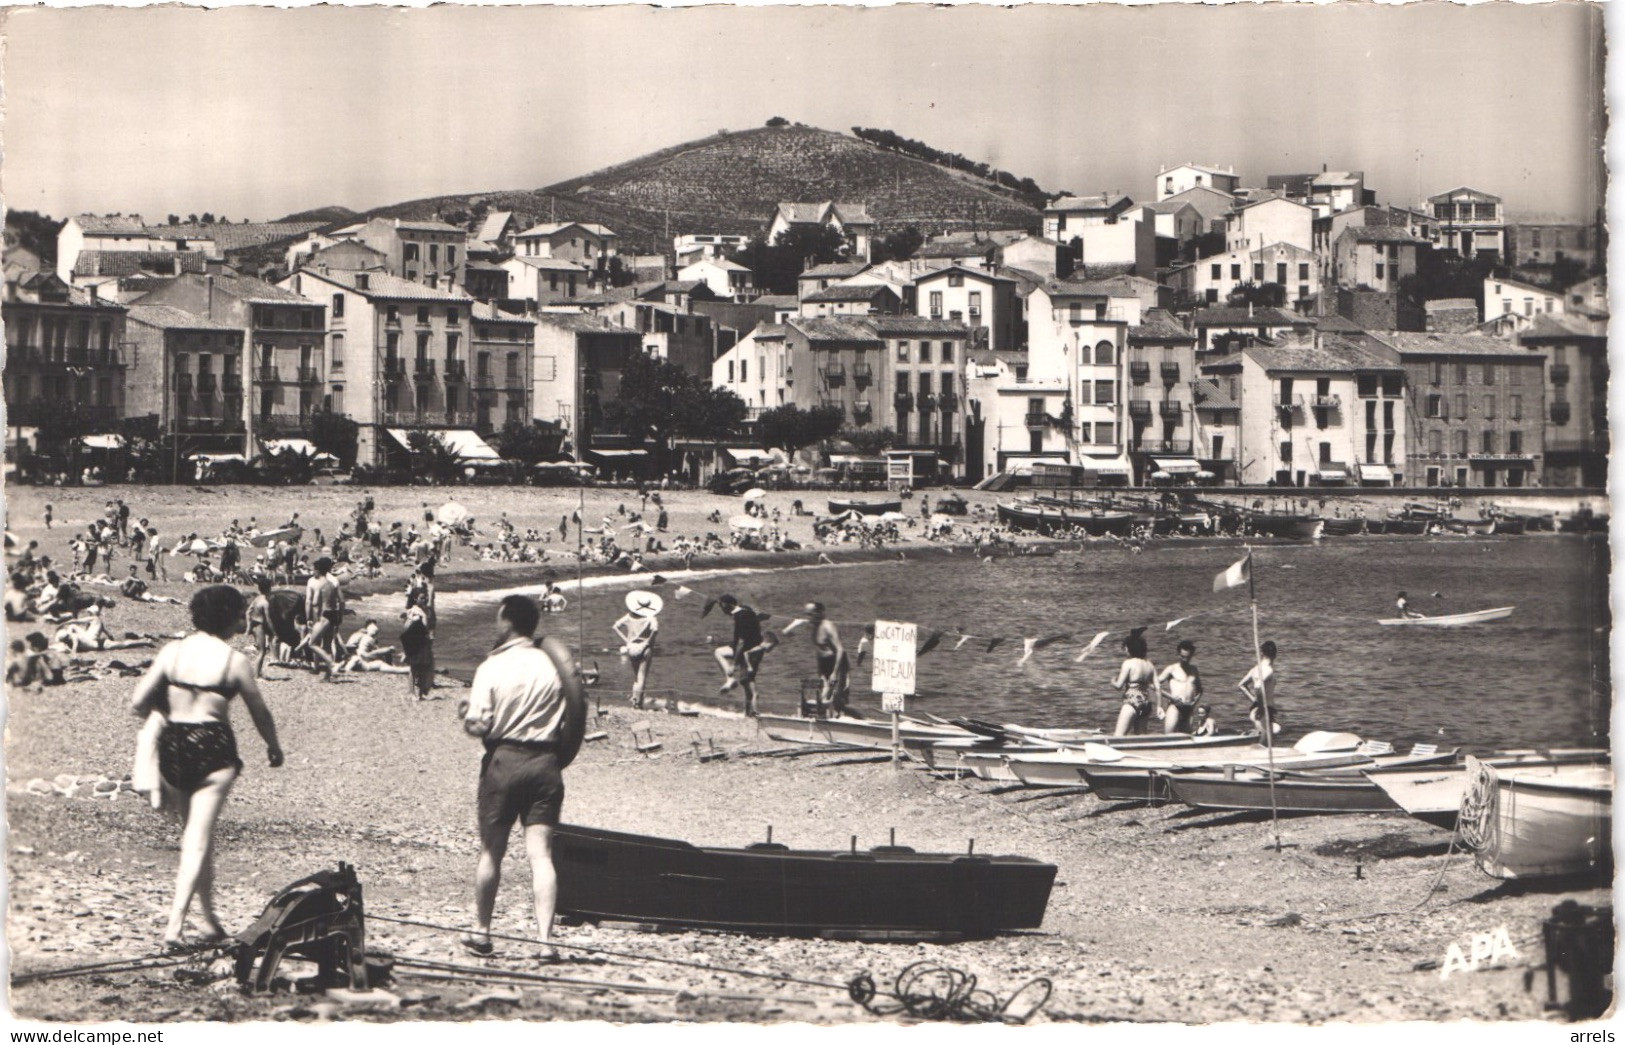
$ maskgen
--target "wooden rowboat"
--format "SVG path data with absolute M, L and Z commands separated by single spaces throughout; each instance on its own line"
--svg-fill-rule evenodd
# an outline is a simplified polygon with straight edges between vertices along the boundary
M 1457 827 L 1464 844 L 1475 853 L 1478 865 L 1487 875 L 1500 879 L 1552 877 L 1598 871 L 1611 862 L 1613 777 L 1610 765 L 1566 765 L 1498 768 L 1470 756 L 1467 760 L 1467 783 Z
M 791 716 L 762 715 L 757 720 L 761 729 L 771 738 L 792 743 L 825 744 L 872 750 L 890 750 L 892 734 L 890 720 L 839 718 L 826 719 Z M 996 742 L 955 726 L 909 720 L 902 723 L 899 730 L 899 740 L 906 750 L 921 752 L 943 741 L 964 741 L 980 739 L 989 745 Z
M 856 511 L 864 515 L 880 515 L 890 512 L 900 512 L 902 508 L 901 500 L 896 500 L 872 502 L 859 500 L 838 500 L 832 499 L 827 502 L 830 515 L 843 515 L 851 511 Z
M 1314 770 L 1276 770 L 1272 789 L 1269 771 L 1263 766 L 1228 767 L 1222 771 L 1171 772 L 1165 775 L 1174 798 L 1198 809 L 1268 811 L 1273 807 L 1281 811 L 1329 813 L 1399 812 L 1401 808 L 1384 792 L 1353 768 Z M 1420 766 L 1454 761 L 1455 749 L 1443 752 L 1372 759 L 1374 765 L 1401 765 Z
M 1365 771 L 1367 777 L 1412 817 L 1448 830 L 1454 829 L 1468 780 L 1467 766 L 1463 764 L 1426 768 L 1373 768 Z M 1511 768 L 1521 769 L 1565 765 L 1606 765 L 1610 763 L 1610 751 L 1600 748 L 1539 750 L 1533 749 L 1510 750 L 1484 756 L 1480 761 L 1498 769 Z
M 558 914 L 583 921 L 621 921 L 655 926 L 792 936 L 885 939 L 947 939 L 985 937 L 1002 931 L 1040 928 L 1057 870 L 1055 865 L 1019 856 L 925 853 L 894 844 L 865 851 L 796 850 L 769 841 L 740 849 L 696 846 L 686 842 L 563 824 L 554 829 L 552 847 L 558 878 Z
M 301 539 L 303 532 L 302 526 L 293 525 L 256 535 L 248 540 L 250 544 L 257 547 L 268 547 L 279 541 L 295 543 Z
M 1381 619 L 1377 622 L 1383 626 L 1461 627 L 1504 619 L 1513 614 L 1514 606 L 1503 607 L 1459 614 L 1428 617 Z

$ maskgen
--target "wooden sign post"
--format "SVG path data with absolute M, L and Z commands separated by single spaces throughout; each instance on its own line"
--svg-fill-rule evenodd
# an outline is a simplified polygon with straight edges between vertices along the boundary
M 905 698 L 915 692 L 916 624 L 883 620 L 875 622 L 872 680 L 872 689 L 882 694 L 882 710 L 890 713 L 892 729 L 892 761 L 895 768 L 900 766 L 901 745 L 900 738 L 900 714 L 905 708 Z

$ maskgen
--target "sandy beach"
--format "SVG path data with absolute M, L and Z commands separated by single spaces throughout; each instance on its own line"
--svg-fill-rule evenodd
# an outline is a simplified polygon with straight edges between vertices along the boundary
M 1036 975 L 1055 983 L 1039 1021 L 1345 1021 L 1540 1018 L 1544 980 L 1525 990 L 1523 973 L 1542 961 L 1538 925 L 1560 899 L 1606 903 L 1606 888 L 1564 883 L 1511 890 L 1480 874 L 1444 832 L 1397 814 L 1284 818 L 1277 853 L 1267 818 L 1136 808 L 1083 796 L 936 778 L 859 753 L 786 756 L 747 719 L 713 710 L 695 717 L 631 711 L 605 693 L 599 725 L 609 736 L 588 745 L 567 775 L 566 821 L 734 847 L 772 836 L 797 848 L 868 847 L 896 839 L 919 850 L 1012 853 L 1049 860 L 1061 868 L 1042 931 L 951 945 L 864 944 L 580 927 L 562 929 L 563 942 L 706 963 L 717 972 L 626 960 L 561 966 L 561 975 L 670 986 L 670 995 L 526 986 L 518 1003 L 457 1008 L 480 988 L 400 977 L 390 989 L 409 1003 L 386 1014 L 346 1009 L 314 996 L 247 997 L 159 971 L 15 986 L 11 1001 L 18 1016 L 42 1020 L 606 1018 L 627 1021 L 746 1019 L 833 1023 L 872 1019 L 837 990 L 768 983 L 721 970 L 737 967 L 838 984 L 867 969 L 883 987 L 908 963 L 926 957 L 974 972 L 984 987 L 1005 996 Z M 324 687 L 304 673 L 272 668 L 265 689 L 288 761 L 273 771 L 245 714 L 235 713 L 239 743 L 247 766 L 222 819 L 217 860 L 219 909 L 229 929 L 246 926 L 281 885 L 344 859 L 358 867 L 371 913 L 463 927 L 468 920 L 474 859 L 473 798 L 480 746 L 460 733 L 454 714 L 457 683 L 442 679 L 443 701 L 407 702 L 401 677 L 360 676 Z M 129 794 L 94 798 L 90 781 L 128 773 L 136 723 L 126 710 L 132 679 L 114 677 L 42 691 L 9 693 L 7 768 L 9 936 L 18 973 L 156 951 L 176 860 L 177 827 Z M 123 496 L 165 536 L 216 531 L 233 518 L 280 522 L 297 509 L 301 523 L 332 533 L 363 493 L 355 487 L 208 491 L 123 488 L 8 492 L 9 530 L 55 558 L 109 496 Z M 577 491 L 467 488 L 451 494 L 484 523 L 504 511 L 519 528 L 553 526 L 577 505 Z M 1440 977 L 1447 946 L 1505 926 L 1519 953 L 1506 967 Z M 370 949 L 467 962 L 449 935 L 376 921 L 368 926 Z M 689 493 L 668 495 L 672 532 L 704 535 L 711 510 L 733 515 L 739 499 Z M 187 627 L 184 607 L 119 602 L 111 629 L 172 634 Z M 521 854 L 512 853 L 495 928 L 524 936 L 531 931 Z M 445 501 L 441 490 L 376 490 L 381 521 L 410 520 Z M 638 504 L 632 490 L 586 490 L 586 519 Z M 453 591 L 458 575 L 506 569 L 457 550 L 442 587 Z M 518 944 L 501 952 L 491 968 L 534 969 Z M 796 497 L 821 510 L 822 495 L 770 493 L 767 505 L 785 510 Z M 632 731 L 652 731 L 662 748 L 640 755 Z M 186 599 L 190 589 L 174 575 L 153 591 Z M 700 762 L 694 743 L 730 752 L 728 759 Z M 405 571 L 393 566 L 378 588 L 398 591 Z M 788 522 L 791 537 L 810 538 L 810 519 Z M 57 521 L 47 535 L 40 514 L 49 498 Z

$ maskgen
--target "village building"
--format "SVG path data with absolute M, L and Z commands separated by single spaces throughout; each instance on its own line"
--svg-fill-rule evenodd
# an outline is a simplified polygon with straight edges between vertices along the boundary
M 739 302 L 750 301 L 755 295 L 752 271 L 748 268 L 725 258 L 703 257 L 686 264 L 677 271 L 677 280 L 684 283 L 699 282 L 705 284 L 713 295 L 720 300 Z
M 1507 225 L 1501 197 L 1467 187 L 1460 187 L 1428 198 L 1427 209 L 1434 219 L 1434 241 L 1440 249 L 1453 251 L 1464 259 L 1487 253 L 1505 259 L 1508 249 Z
M 1313 227 L 1315 214 L 1312 208 L 1296 201 L 1280 197 L 1265 197 L 1238 207 L 1227 216 L 1225 232 L 1227 250 L 1263 247 L 1274 243 L 1284 243 L 1306 250 L 1312 250 L 1314 245 Z
M 155 416 L 160 430 L 175 439 L 175 455 L 183 460 L 195 455 L 240 454 L 251 457 L 255 450 L 247 435 L 243 376 L 245 368 L 245 330 L 239 325 L 194 314 L 171 305 L 136 304 L 129 307 L 127 328 L 131 364 L 126 391 L 126 407 L 132 416 Z
M 1517 338 L 1519 344 L 1542 359 L 1546 378 L 1546 411 L 1543 419 L 1544 443 L 1540 482 L 1545 486 L 1603 488 L 1607 484 L 1609 446 L 1607 382 L 1610 374 L 1605 326 L 1599 331 L 1586 318 L 1573 314 L 1540 314 Z
M 1166 280 L 1180 300 L 1211 305 L 1226 303 L 1239 286 L 1274 284 L 1282 288 L 1286 303 L 1301 312 L 1309 312 L 1322 292 L 1322 265 L 1320 257 L 1312 251 L 1286 243 L 1275 243 L 1261 248 L 1243 248 L 1199 259 L 1171 270 Z
M 463 270 L 467 232 L 458 226 L 436 220 L 414 220 L 390 218 L 373 218 L 359 226 L 352 238 L 384 254 L 385 271 L 391 275 L 435 289 L 456 292 L 464 285 Z
M 487 435 L 507 425 L 522 425 L 530 423 L 536 324 L 535 318 L 504 312 L 489 302 L 476 302 L 472 307 L 472 354 L 473 372 L 471 380 L 474 431 Z
M 834 230 L 843 238 L 848 258 L 868 262 L 871 258 L 875 223 L 863 204 L 825 201 L 821 202 L 780 202 L 770 220 L 766 236 L 767 244 L 776 244 L 783 233 L 798 227 L 826 227 Z
M 1159 200 L 1167 200 L 1193 189 L 1205 189 L 1233 195 L 1239 185 L 1239 178 L 1233 167 L 1222 167 L 1187 163 L 1160 170 L 1156 176 L 1154 197 Z
M 561 428 L 566 435 L 562 449 L 580 461 L 597 463 L 612 467 L 637 462 L 647 456 L 647 451 L 632 441 L 627 433 L 612 429 L 605 421 L 603 406 L 618 397 L 621 377 L 632 354 L 642 351 L 640 331 L 614 326 L 598 316 L 566 313 L 541 313 L 536 317 L 532 393 L 532 415 L 535 420 Z
M 127 412 L 127 381 L 133 353 L 126 334 L 126 307 L 101 298 L 95 290 L 75 288 L 52 272 L 36 271 L 16 280 L 7 278 L 0 313 L 4 323 L 7 350 L 3 375 L 5 415 L 9 444 L 23 429 L 34 430 L 49 416 L 81 418 L 95 431 L 113 431 Z M 155 372 L 163 364 L 148 357 L 146 369 Z
M 1403 368 L 1413 406 L 1408 415 L 1406 476 L 1413 485 L 1487 488 L 1528 486 L 1540 481 L 1540 466 L 1545 450 L 1545 358 L 1505 339 L 1482 335 L 1417 332 L 1378 332 L 1374 350 Z
M 1020 306 L 1016 296 L 1016 281 L 1007 277 L 961 266 L 951 266 L 915 278 L 915 313 L 921 317 L 967 324 L 972 330 L 976 345 L 997 351 L 1019 348 L 1023 339 L 1019 322 Z

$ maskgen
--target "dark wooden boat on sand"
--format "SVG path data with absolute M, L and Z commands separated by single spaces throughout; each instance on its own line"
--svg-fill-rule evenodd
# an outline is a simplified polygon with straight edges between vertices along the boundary
M 880 515 L 890 512 L 901 512 L 902 502 L 898 500 L 883 501 L 843 500 L 830 499 L 827 505 L 831 515 L 843 515 L 852 511 L 865 515 Z
M 759 934 L 847 939 L 950 939 L 984 937 L 1010 930 L 1039 928 L 1058 868 L 1054 865 L 1019 856 L 919 853 L 903 845 L 846 851 L 795 850 L 770 841 L 739 849 L 694 846 L 686 842 L 563 824 L 554 831 L 553 854 L 558 873 L 558 913 L 564 917 L 590 921 L 622 921 L 662 928 L 704 929 Z

